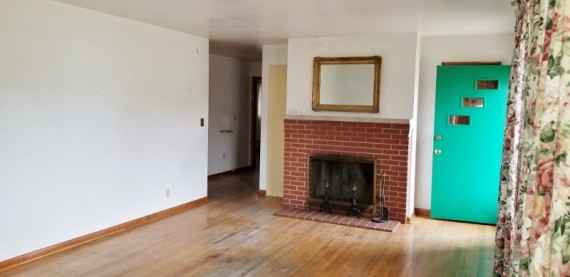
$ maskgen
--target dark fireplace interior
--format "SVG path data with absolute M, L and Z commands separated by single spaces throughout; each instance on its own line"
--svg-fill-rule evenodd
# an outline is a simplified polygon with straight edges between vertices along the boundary
M 330 204 L 332 209 L 328 212 L 341 214 L 346 213 L 352 206 L 354 196 L 357 206 L 362 216 L 372 217 L 374 205 L 375 165 L 375 161 L 356 158 L 344 157 L 320 156 L 310 156 L 309 161 L 309 209 L 316 210 L 323 210 L 322 206 L 325 196 Z

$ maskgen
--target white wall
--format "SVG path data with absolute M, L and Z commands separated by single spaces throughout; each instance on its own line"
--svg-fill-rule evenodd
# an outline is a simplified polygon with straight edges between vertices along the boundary
M 208 39 L 201 38 L 79 8 L 53 1 L 37 0 L 0 0 L 0 124 L 0 260 L 4 260 L 207 196 L 207 126 L 199 127 L 200 118 L 208 117 Z M 166 188 L 170 189 L 170 198 L 166 197 Z
M 443 61 L 500 61 L 504 64 L 510 64 L 514 47 L 514 34 L 500 34 L 498 35 L 460 36 L 450 37 L 424 37 L 421 43 L 422 47 L 420 73 L 419 107 L 418 112 L 418 128 L 416 176 L 415 208 L 430 209 L 431 205 L 431 190 L 433 134 L 433 130 L 435 99 L 436 67 Z
M 251 71 L 256 69 L 251 67 L 249 62 L 227 57 L 215 55 L 210 55 L 210 72 L 209 76 L 210 82 L 209 115 L 210 120 L 209 127 L 208 174 L 210 175 L 228 171 L 250 165 L 250 127 Z M 233 133 L 220 133 L 221 129 L 233 130 Z
M 266 190 L 268 181 L 269 182 L 267 175 L 268 150 L 267 139 L 267 133 L 268 127 L 267 123 L 268 113 L 268 99 L 269 85 L 268 87 L 269 69 L 270 65 L 287 65 L 287 58 L 288 46 L 283 44 L 278 45 L 263 45 L 262 56 L 262 68 L 261 105 L 261 134 L 260 157 L 260 165 L 259 188 L 261 190 Z
M 304 115 L 337 116 L 350 117 L 367 117 L 397 119 L 411 119 L 413 115 L 414 88 L 416 57 L 417 33 L 402 33 L 400 34 L 387 34 L 354 36 L 303 38 L 289 39 L 288 50 L 288 82 L 287 107 L 288 113 L 298 112 Z M 382 64 L 380 94 L 380 113 L 375 114 L 336 112 L 313 112 L 311 106 L 313 72 L 313 58 L 319 56 L 325 57 L 346 56 L 372 56 L 375 55 L 382 56 Z

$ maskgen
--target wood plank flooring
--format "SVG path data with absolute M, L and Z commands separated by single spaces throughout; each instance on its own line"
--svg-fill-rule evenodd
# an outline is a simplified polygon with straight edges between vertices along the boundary
M 148 225 L 45 258 L 8 271 L 0 272 L 0 276 L 273 276 L 487 276 L 491 276 L 495 227 L 491 226 L 416 218 L 408 225 L 402 225 L 393 233 L 273 216 L 281 207 L 280 199 L 270 197 L 258 198 L 255 178 L 250 172 L 216 177 L 209 181 L 209 203 Z

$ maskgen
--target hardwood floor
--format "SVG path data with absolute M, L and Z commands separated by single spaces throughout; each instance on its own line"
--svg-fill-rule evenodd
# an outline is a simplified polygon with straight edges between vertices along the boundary
M 394 233 L 384 232 L 273 216 L 281 207 L 280 199 L 270 197 L 258 198 L 255 176 L 247 173 L 215 177 L 209 181 L 209 203 L 196 208 L 127 232 L 51 256 L 8 271 L 0 272 L 0 276 L 491 276 L 495 227 L 491 226 L 416 218 L 408 225 L 403 225 Z

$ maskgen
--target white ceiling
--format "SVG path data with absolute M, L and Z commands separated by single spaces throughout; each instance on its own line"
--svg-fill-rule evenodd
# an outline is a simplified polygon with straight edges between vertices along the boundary
M 418 32 L 423 36 L 499 33 L 511 33 L 514 27 L 514 13 L 509 0 L 161 0 L 56 0 L 66 3 L 183 32 L 210 39 L 210 53 L 256 60 L 261 58 L 261 44 L 286 43 L 288 38 L 319 36 L 335 36 L 392 32 Z

